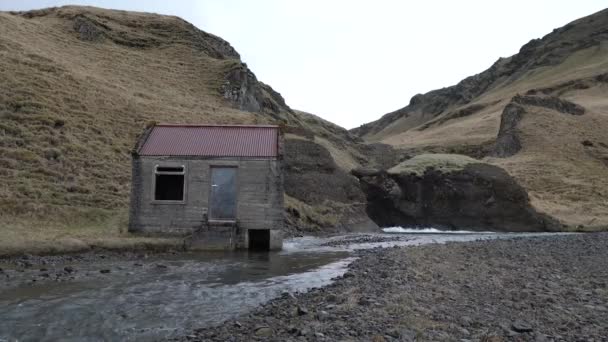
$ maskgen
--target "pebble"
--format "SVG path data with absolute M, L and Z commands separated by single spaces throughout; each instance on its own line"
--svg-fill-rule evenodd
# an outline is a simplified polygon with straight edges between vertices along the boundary
M 297 309 L 297 313 L 299 316 L 306 315 L 310 312 L 304 307 L 299 305 L 298 305 Z
M 521 333 L 532 332 L 533 330 L 532 326 L 525 322 L 521 321 L 515 321 L 512 325 L 512 329 L 516 332 Z
M 273 333 L 272 329 L 270 327 L 264 326 L 260 326 L 262 327 L 257 327 L 255 330 L 255 335 L 257 336 L 264 337 L 268 337 L 272 335 Z
M 579 340 L 602 341 L 607 326 L 603 319 L 607 305 L 604 294 L 608 276 L 604 269 L 608 254 L 608 234 L 589 234 L 460 243 L 357 252 L 359 257 L 342 277 L 337 278 L 333 284 L 297 296 L 297 305 L 294 309 L 294 299 L 286 294 L 238 320 L 245 331 L 256 331 L 251 328 L 272 321 L 272 340 L 282 341 L 311 340 L 412 341 L 434 341 L 438 340 L 503 342 L 509 340 L 538 341 Z M 196 335 L 204 341 L 249 341 L 248 335 L 234 333 L 234 326 L 220 326 L 199 330 Z M 581 248 L 581 243 L 592 244 L 597 248 Z M 593 252 L 581 258 L 581 250 Z M 307 308 L 314 308 L 312 316 Z M 546 301 L 549 296 L 554 302 Z

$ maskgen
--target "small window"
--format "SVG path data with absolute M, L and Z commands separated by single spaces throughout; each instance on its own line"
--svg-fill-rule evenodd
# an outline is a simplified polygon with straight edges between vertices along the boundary
M 157 166 L 155 170 L 155 188 L 154 199 L 157 201 L 184 201 L 184 182 L 185 170 L 184 166 L 176 167 Z
M 183 174 L 184 172 L 184 167 L 164 167 L 158 166 L 156 170 L 157 170 L 157 173 L 178 173 Z

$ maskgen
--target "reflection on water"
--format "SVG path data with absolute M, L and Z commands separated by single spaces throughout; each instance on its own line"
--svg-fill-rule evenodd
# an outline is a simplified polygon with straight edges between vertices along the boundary
M 285 241 L 283 251 L 268 253 L 238 252 L 228 253 L 188 253 L 161 260 L 148 259 L 142 267 L 130 261 L 83 265 L 79 272 L 89 272 L 96 275 L 67 283 L 50 283 L 7 290 L 0 293 L 0 340 L 118 340 L 141 340 L 160 339 L 187 333 L 195 328 L 218 323 L 245 312 L 287 291 L 304 291 L 329 284 L 331 279 L 344 273 L 353 258 L 350 252 L 355 249 L 456 241 L 465 241 L 513 236 L 508 234 L 421 235 L 417 234 L 361 234 L 326 238 L 303 237 Z M 113 272 L 102 276 L 97 270 L 109 267 Z
M 221 322 L 271 299 L 286 291 L 303 291 L 328 284 L 331 278 L 341 275 L 352 260 L 344 252 L 324 253 L 245 253 L 218 254 L 183 254 L 174 259 L 162 261 L 166 268 L 158 268 L 155 261 L 149 261 L 142 267 L 135 267 L 129 263 L 114 263 L 110 265 L 96 265 L 96 269 L 107 268 L 119 269 L 99 279 L 66 283 L 52 283 L 39 286 L 29 286 L 0 293 L 0 339 L 39 340 L 147 340 L 169 337 L 192 330 L 197 327 Z

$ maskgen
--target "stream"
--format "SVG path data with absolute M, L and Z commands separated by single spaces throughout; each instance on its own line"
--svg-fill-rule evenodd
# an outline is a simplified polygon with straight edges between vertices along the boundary
M 137 341 L 157 340 L 186 335 L 194 329 L 219 323 L 245 313 L 285 292 L 302 292 L 331 283 L 332 279 L 345 273 L 350 263 L 356 259 L 353 252 L 358 249 L 426 244 L 538 235 L 534 234 L 502 234 L 465 232 L 448 234 L 432 230 L 418 231 L 393 228 L 382 234 L 351 234 L 325 238 L 303 237 L 284 240 L 284 250 L 279 252 L 181 253 L 160 259 L 152 256 L 140 264 L 130 260 L 100 261 L 78 265 L 78 272 L 88 276 L 65 282 L 46 282 L 24 286 L 0 288 L 0 341 L 49 341 L 53 340 L 72 341 L 106 341 L 110 340 Z M 105 274 L 99 272 L 104 269 L 112 271 Z M 52 266 L 61 269 L 63 265 Z

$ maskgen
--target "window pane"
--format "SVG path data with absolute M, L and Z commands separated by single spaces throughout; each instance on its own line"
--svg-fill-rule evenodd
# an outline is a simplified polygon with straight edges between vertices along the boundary
M 183 172 L 184 170 L 184 168 L 182 167 L 160 167 L 160 166 L 156 168 L 157 172 Z
M 162 200 L 182 201 L 185 199 L 183 198 L 184 192 L 184 175 L 178 175 L 156 174 L 155 195 L 155 200 Z
M 232 220 L 236 218 L 236 198 L 237 194 L 236 189 L 236 168 L 212 168 L 211 186 L 210 217 L 211 219 L 224 220 Z

